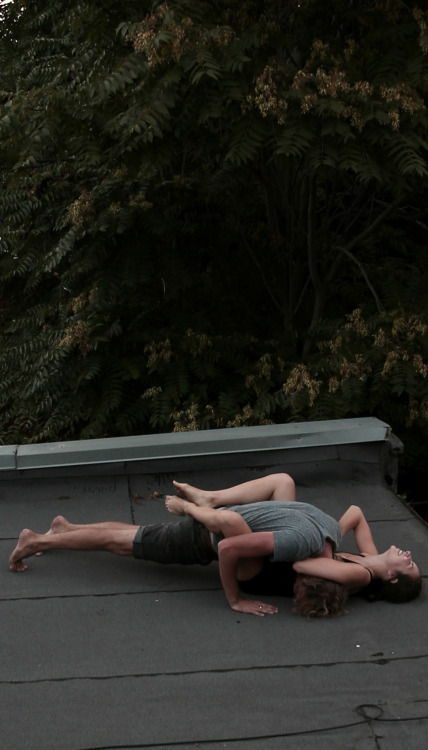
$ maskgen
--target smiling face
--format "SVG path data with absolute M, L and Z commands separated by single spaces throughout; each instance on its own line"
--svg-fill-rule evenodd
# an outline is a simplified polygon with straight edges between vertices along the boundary
M 393 545 L 385 552 L 385 557 L 389 570 L 395 575 L 399 574 L 406 575 L 416 579 L 420 577 L 420 572 L 416 564 L 412 559 L 411 551 L 405 551 Z

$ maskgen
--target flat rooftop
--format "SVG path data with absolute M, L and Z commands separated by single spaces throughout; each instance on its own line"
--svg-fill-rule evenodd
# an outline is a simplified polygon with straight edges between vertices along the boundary
M 207 567 L 161 566 L 97 552 L 52 552 L 30 560 L 26 573 L 10 573 L 7 562 L 22 527 L 44 531 L 59 512 L 75 523 L 117 520 L 138 524 L 173 521 L 159 496 L 173 492 L 172 478 L 215 489 L 277 471 L 288 471 L 296 481 L 298 500 L 312 502 L 338 518 L 352 502 L 361 506 L 371 525 L 379 550 L 393 543 L 411 551 L 425 579 L 428 569 L 428 528 L 396 495 L 396 456 L 401 447 L 386 423 L 369 418 L 102 440 L 1 447 L 0 456 L 1 646 L 0 703 L 1 745 L 7 750 L 84 750 L 147 748 L 307 749 L 350 750 L 425 750 L 428 727 L 427 636 L 428 605 L 425 587 L 419 600 L 401 605 L 349 599 L 349 614 L 338 619 L 307 621 L 292 613 L 292 600 L 275 598 L 280 613 L 271 617 L 258 618 L 233 612 L 224 599 L 216 562 Z

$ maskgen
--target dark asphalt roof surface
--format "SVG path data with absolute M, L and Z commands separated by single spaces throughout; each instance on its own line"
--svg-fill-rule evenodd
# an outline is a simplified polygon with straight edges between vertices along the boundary
M 154 492 L 171 493 L 173 478 L 214 489 L 275 471 L 289 471 L 297 482 L 297 499 L 314 503 L 338 518 L 352 502 L 361 506 L 371 524 L 376 542 L 380 550 L 392 543 L 411 550 L 425 577 L 428 570 L 428 527 L 388 488 L 377 442 L 354 446 L 352 442 L 337 449 L 319 447 L 277 454 L 275 461 L 253 464 L 251 453 L 222 467 L 194 461 L 194 470 L 176 463 L 172 470 L 146 471 L 137 466 L 117 474 L 114 465 L 100 465 L 87 469 L 20 473 L 0 480 L 1 619 L 0 672 L 0 746 L 6 750 L 98 750 L 110 748 L 230 748 L 362 750 L 426 750 L 428 726 L 428 607 L 426 585 L 419 600 L 401 605 L 350 599 L 349 614 L 338 619 L 307 621 L 293 614 L 291 600 L 277 599 L 279 614 L 262 618 L 236 613 L 229 608 L 222 591 L 216 562 L 205 568 L 156 565 L 114 556 L 106 552 L 52 552 L 30 560 L 28 572 L 9 573 L 7 561 L 22 527 L 44 532 L 58 512 L 79 523 L 116 519 L 137 524 L 172 520 L 160 499 L 152 499 Z

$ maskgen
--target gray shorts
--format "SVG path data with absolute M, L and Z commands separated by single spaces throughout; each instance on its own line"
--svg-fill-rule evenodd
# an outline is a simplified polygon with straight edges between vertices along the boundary
M 166 564 L 195 564 L 206 565 L 218 558 L 212 546 L 208 530 L 190 516 L 185 516 L 175 523 L 140 526 L 133 540 L 132 554 L 134 558 Z

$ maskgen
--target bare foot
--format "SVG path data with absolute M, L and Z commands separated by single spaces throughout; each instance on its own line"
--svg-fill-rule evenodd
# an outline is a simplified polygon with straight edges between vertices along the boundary
M 186 506 L 190 504 L 185 500 L 178 497 L 174 496 L 167 495 L 165 499 L 165 505 L 168 511 L 173 514 L 182 516 L 186 514 Z
M 23 559 L 34 555 L 38 550 L 38 545 L 37 543 L 40 536 L 28 529 L 23 529 L 19 537 L 18 543 L 15 549 L 9 559 L 9 567 L 11 571 L 18 572 L 25 571 L 28 567 L 23 563 Z
M 73 524 L 70 523 L 64 516 L 58 515 L 53 520 L 50 528 L 47 534 L 53 534 L 62 533 L 73 530 Z
M 58 515 L 52 520 L 51 525 L 49 529 L 44 535 L 49 535 L 66 532 L 72 530 L 73 526 L 67 520 L 64 516 Z M 40 551 L 35 553 L 35 556 L 42 556 L 44 552 Z
M 173 479 L 173 484 L 180 496 L 200 507 L 207 507 L 212 508 L 216 507 L 216 499 L 213 492 L 202 490 L 186 483 L 180 483 Z

